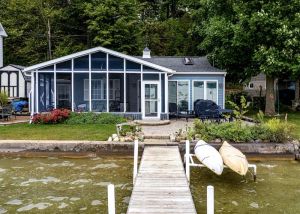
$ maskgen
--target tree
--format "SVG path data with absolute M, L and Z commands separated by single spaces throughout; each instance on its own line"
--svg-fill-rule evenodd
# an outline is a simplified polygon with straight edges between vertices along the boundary
M 230 77 L 236 81 L 242 81 L 261 72 L 265 73 L 267 77 L 266 104 L 265 113 L 269 115 L 275 114 L 275 106 L 274 79 L 281 76 L 292 75 L 299 75 L 300 69 L 300 58 L 299 51 L 300 47 L 299 40 L 299 33 L 300 29 L 299 20 L 300 2 L 280 0 L 272 1 L 262 0 L 248 1 L 244 0 L 240 1 L 224 1 L 220 0 L 212 1 L 201 0 L 202 7 L 200 12 L 194 14 L 202 16 L 202 21 L 198 23 L 201 26 L 197 32 L 204 38 L 199 47 L 209 53 L 210 59 L 218 66 L 227 70 Z

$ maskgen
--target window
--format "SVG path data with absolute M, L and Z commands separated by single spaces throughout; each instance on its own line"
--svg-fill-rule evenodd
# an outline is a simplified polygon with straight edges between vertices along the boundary
M 196 100 L 200 99 L 204 99 L 204 81 L 194 81 L 193 84 L 193 104 Z
M 105 100 L 106 98 L 106 80 L 104 79 L 92 79 L 91 82 L 91 96 L 92 100 Z M 85 101 L 89 100 L 89 79 L 84 79 L 84 99 Z
M 249 88 L 252 89 L 254 88 L 254 84 L 253 83 L 249 83 Z
M 175 112 L 177 109 L 181 111 L 187 111 L 189 108 L 189 82 L 187 81 L 169 81 L 169 111 L 171 112 Z
M 206 84 L 206 98 L 207 100 L 211 100 L 215 102 L 216 103 L 218 103 L 217 100 L 218 99 L 217 94 L 217 82 L 215 81 L 207 81 Z
M 109 99 L 112 100 L 116 100 L 120 101 L 120 79 L 110 79 L 109 82 Z

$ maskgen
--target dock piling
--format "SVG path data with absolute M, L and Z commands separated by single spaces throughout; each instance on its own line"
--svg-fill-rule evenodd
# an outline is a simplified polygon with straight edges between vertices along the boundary
M 207 214 L 214 214 L 214 187 L 210 185 L 211 186 L 207 186 Z
M 115 193 L 114 186 L 113 184 L 109 184 L 108 187 L 108 214 L 115 214 Z

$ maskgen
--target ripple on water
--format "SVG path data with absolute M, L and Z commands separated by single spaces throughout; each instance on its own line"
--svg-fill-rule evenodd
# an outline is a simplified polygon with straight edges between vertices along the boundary
M 258 165 L 266 168 L 272 168 L 277 167 L 277 165 L 265 164 L 260 164 Z
M 105 164 L 97 164 L 96 166 L 92 167 L 89 168 L 92 170 L 99 169 L 112 168 L 116 168 L 120 167 L 120 166 L 114 163 L 109 163 Z
M 69 205 L 63 202 L 58 206 L 58 209 L 63 209 L 67 207 L 68 205 L 69 207 Z
M 57 201 L 55 202 L 66 200 L 64 199 L 68 199 L 68 197 L 61 197 L 49 196 L 46 198 L 52 201 Z
M 101 186 L 107 186 L 112 183 L 109 182 L 99 182 L 92 185 Z
M 259 207 L 258 203 L 254 202 L 253 201 L 250 205 L 250 207 L 258 209 L 256 208 L 260 208 Z
M 7 169 L 0 168 L 0 173 L 7 171 L 5 170 Z
M 36 208 L 40 210 L 46 209 L 47 208 L 53 205 L 50 203 L 46 203 L 40 202 L 42 203 L 33 204 L 29 204 L 25 206 L 18 209 L 16 210 L 19 212 L 28 211 L 33 209 Z
M 0 214 L 8 213 L 7 212 L 7 210 L 3 208 L 0 207 Z
M 93 200 L 91 203 L 92 206 L 95 206 L 103 204 L 100 200 Z
M 12 199 L 14 200 L 11 200 L 5 203 L 5 204 L 10 205 L 21 205 L 22 204 L 22 200 L 16 199 Z
M 40 179 L 32 178 L 27 181 L 21 182 L 20 186 L 29 186 L 31 182 L 32 183 L 40 182 L 44 184 L 49 184 L 47 183 L 52 182 L 56 183 L 60 182 L 60 180 L 54 177 L 48 177 Z
M 232 204 L 236 206 L 238 206 L 238 202 L 234 201 L 232 201 Z
M 75 164 L 69 161 L 64 161 L 60 163 L 49 164 L 50 167 L 63 167 L 74 166 Z
M 78 197 L 72 197 L 68 200 L 73 201 L 77 201 L 81 199 Z
M 91 182 L 91 179 L 80 179 L 76 180 L 70 183 L 70 184 L 75 185 L 82 184 L 83 183 L 87 183 Z

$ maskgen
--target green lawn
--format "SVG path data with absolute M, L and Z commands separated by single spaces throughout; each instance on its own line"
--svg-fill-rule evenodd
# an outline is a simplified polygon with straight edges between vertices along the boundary
M 8 139 L 21 140 L 96 140 L 100 141 L 103 140 L 107 140 L 110 135 L 116 132 L 116 128 L 115 125 L 107 125 L 91 124 L 69 125 L 64 124 L 46 125 L 39 125 L 21 124 L 16 125 L 6 126 L 0 126 L 0 140 Z

